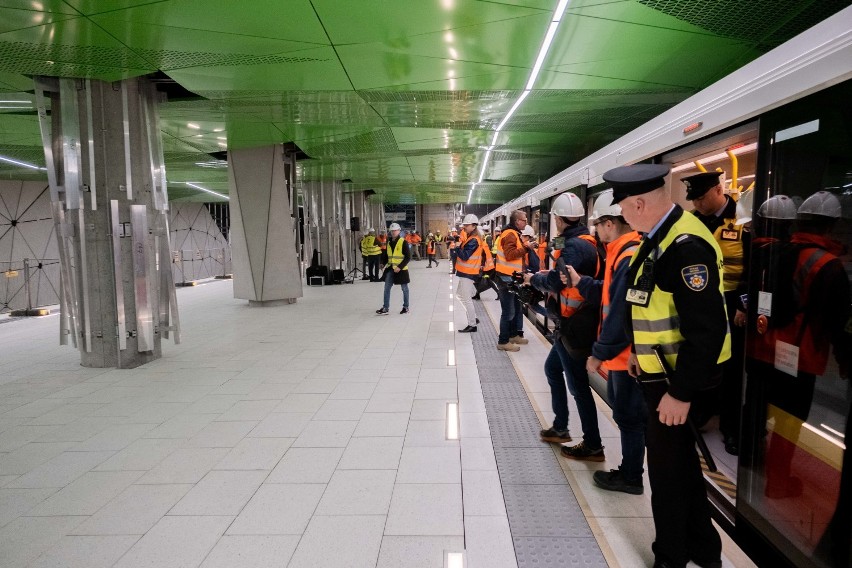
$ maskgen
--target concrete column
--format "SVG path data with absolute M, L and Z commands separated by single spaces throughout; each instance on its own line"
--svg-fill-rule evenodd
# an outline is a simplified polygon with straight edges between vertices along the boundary
M 232 260 L 234 275 L 234 297 L 248 300 L 250 306 L 270 306 L 293 303 L 303 295 L 300 263 L 296 249 L 295 220 L 292 216 L 285 175 L 283 148 L 279 145 L 229 151 L 229 178 L 231 217 Z
M 73 344 L 80 349 L 82 366 L 131 368 L 161 357 L 161 339 L 173 332 L 179 343 L 179 323 L 170 263 L 168 201 L 157 108 L 158 94 L 154 86 L 142 77 L 111 83 L 97 81 L 36 77 L 35 89 L 60 260 L 61 293 L 60 342 Z

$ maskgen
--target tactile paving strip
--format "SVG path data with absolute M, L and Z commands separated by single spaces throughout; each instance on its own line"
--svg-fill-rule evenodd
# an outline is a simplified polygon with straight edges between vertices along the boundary
M 605 568 L 607 565 L 594 538 L 526 537 L 513 538 L 517 560 L 519 566 L 542 568 L 590 567 L 595 568 Z
M 507 354 L 496 350 L 497 333 L 481 303 L 475 302 L 476 310 L 481 322 L 477 333 L 471 335 L 500 479 L 519 568 L 604 567 L 607 563 L 551 447 L 539 441 L 540 423 Z

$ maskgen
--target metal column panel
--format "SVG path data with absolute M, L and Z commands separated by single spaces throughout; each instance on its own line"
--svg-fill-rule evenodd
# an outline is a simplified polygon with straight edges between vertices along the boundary
M 77 90 L 77 83 L 75 79 L 60 79 L 61 126 L 62 125 L 61 139 L 63 158 L 65 201 L 68 210 L 79 209 L 82 205 L 80 186 L 81 167 L 79 114 Z
M 127 199 L 133 201 L 132 176 L 130 138 L 130 127 L 129 108 L 127 88 L 128 83 L 124 82 L 121 86 L 123 126 L 124 140 L 124 144 L 125 172 Z
M 147 206 L 143 205 L 130 205 L 131 222 L 133 278 L 134 282 L 137 339 L 137 351 L 144 352 L 153 350 L 154 344 L 154 327 L 153 316 L 150 302 L 147 277 L 148 270 L 147 257 L 147 239 L 148 235 Z
M 126 328 L 123 284 L 120 235 L 121 227 L 119 219 L 119 204 L 117 200 L 110 200 L 110 215 L 111 233 L 113 248 L 113 262 L 115 291 L 116 313 L 116 331 L 119 351 L 127 349 L 127 332 Z
M 92 101 L 92 85 L 91 80 L 85 80 L 86 102 L 87 135 L 88 151 L 88 179 L 89 189 L 91 196 L 91 208 L 93 211 L 97 210 L 96 166 L 95 163 L 95 152 Z

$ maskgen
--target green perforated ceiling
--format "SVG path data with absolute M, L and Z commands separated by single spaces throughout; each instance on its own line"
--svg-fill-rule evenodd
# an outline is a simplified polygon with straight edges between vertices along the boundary
M 420 203 L 466 201 L 471 182 L 477 179 L 494 131 L 523 89 L 558 0 L 198 0 L 0 0 L 0 92 L 0 155 L 37 168 L 0 161 L 0 178 L 13 179 L 43 178 L 43 156 L 30 91 L 32 74 L 117 80 L 161 71 L 201 98 L 167 102 L 161 107 L 163 136 L 172 199 L 210 199 L 184 184 L 190 182 L 227 193 L 227 163 L 214 156 L 225 149 L 294 141 L 309 157 L 297 167 L 300 180 L 349 179 L 352 190 L 373 189 L 388 202 Z M 474 202 L 502 203 L 651 118 L 850 3 L 836 0 L 575 0 L 570 3 L 532 92 L 498 136 L 482 184 L 477 186 Z

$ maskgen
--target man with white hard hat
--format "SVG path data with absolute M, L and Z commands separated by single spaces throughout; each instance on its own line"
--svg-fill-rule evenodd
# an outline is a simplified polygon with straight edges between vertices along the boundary
M 497 349 L 503 351 L 520 351 L 519 345 L 528 344 L 528 340 L 523 337 L 523 314 L 521 310 L 521 303 L 517 295 L 509 290 L 515 273 L 522 273 L 524 269 L 523 260 L 526 252 L 521 241 L 520 233 L 527 224 L 527 214 L 522 210 L 517 210 L 510 213 L 509 222 L 494 243 L 495 269 L 495 282 L 498 288 L 498 295 L 501 305 L 500 327 L 498 337 Z
M 525 261 L 527 272 L 535 274 L 540 271 L 541 267 L 540 260 L 537 253 L 538 244 L 536 241 L 536 235 L 535 231 L 531 225 L 526 225 L 521 233 L 522 240 L 524 245 L 527 250 L 527 255 Z
M 586 299 L 601 300 L 601 322 L 598 335 L 586 364 L 588 373 L 601 373 L 607 380 L 607 393 L 621 437 L 622 459 L 619 468 L 608 471 L 595 471 L 593 478 L 595 484 L 604 489 L 638 495 L 643 493 L 643 470 L 647 408 L 640 387 L 627 372 L 631 343 L 624 326 L 628 305 L 625 300 L 630 260 L 638 248 L 641 236 L 629 226 L 621 215 L 621 206 L 612 203 L 613 193 L 610 188 L 599 195 L 594 204 L 588 223 L 595 227 L 596 233 L 607 248 L 605 272 L 602 280 L 588 276 L 579 276 L 572 266 L 568 268 L 572 283 Z
M 558 265 L 556 269 L 527 276 L 525 281 L 544 292 L 554 294 L 559 298 L 560 331 L 544 364 L 544 369 L 551 391 L 552 410 L 555 416 L 552 426 L 539 432 L 543 442 L 564 443 L 572 440 L 568 432 L 568 391 L 574 396 L 583 432 L 583 441 L 573 447 L 561 447 L 562 455 L 570 459 L 593 461 L 604 461 L 604 451 L 598 425 L 597 412 L 586 369 L 586 361 L 597 332 L 599 304 L 583 297 L 577 288 L 566 286 L 560 276 L 563 266 L 573 266 L 579 274 L 599 277 L 603 267 L 595 239 L 580 221 L 585 215 L 585 209 L 579 197 L 570 192 L 561 194 L 552 202 L 550 214 L 554 216 L 559 237 L 554 240 L 553 255 Z
M 403 306 L 400 314 L 409 314 L 409 288 L 410 278 L 408 267 L 411 257 L 408 243 L 400 236 L 401 228 L 399 224 L 393 222 L 389 228 L 391 236 L 387 243 L 386 249 L 382 256 L 382 260 L 385 265 L 385 270 L 382 276 L 384 283 L 383 307 L 375 311 L 379 315 L 387 315 L 389 311 L 390 296 L 393 285 L 401 285 L 403 294 Z
M 475 281 L 480 278 L 485 252 L 484 242 L 478 231 L 479 220 L 476 215 L 467 214 L 462 221 L 462 230 L 456 250 L 456 258 L 455 271 L 458 278 L 456 297 L 465 309 L 467 320 L 467 326 L 457 331 L 461 333 L 467 333 L 476 332 L 478 321 L 476 317 L 472 297 L 475 293 Z

